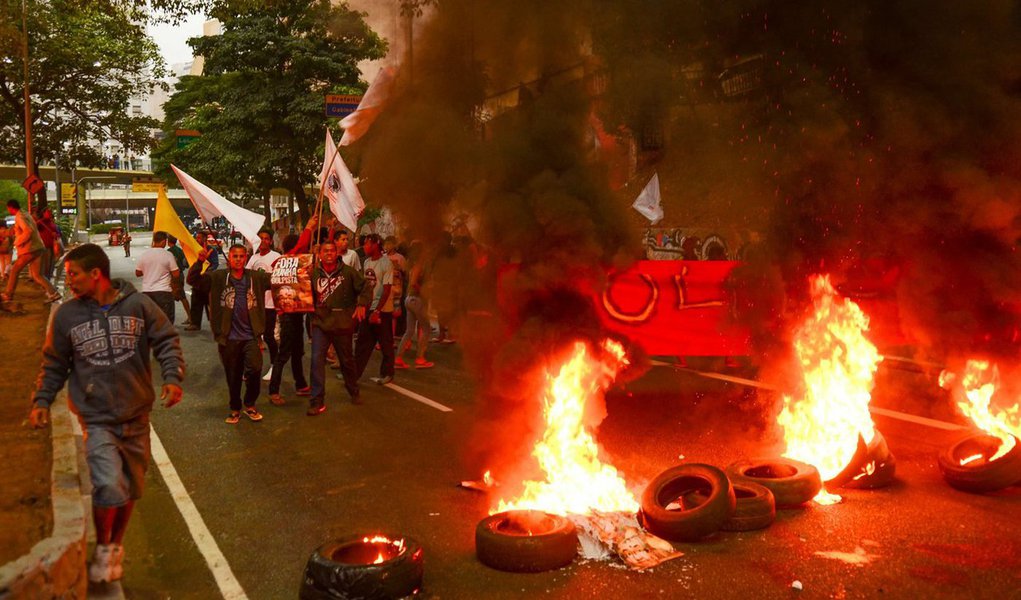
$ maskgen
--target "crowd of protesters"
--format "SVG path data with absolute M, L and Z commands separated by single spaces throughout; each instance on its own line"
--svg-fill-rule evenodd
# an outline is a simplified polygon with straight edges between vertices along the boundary
M 361 404 L 360 381 L 374 352 L 381 352 L 380 372 L 369 380 L 381 386 L 393 381 L 396 370 L 433 368 L 426 355 L 429 343 L 453 343 L 450 320 L 458 308 L 431 306 L 434 273 L 458 269 L 451 259 L 457 249 L 414 242 L 404 248 L 396 238 L 367 233 L 351 248 L 352 233 L 340 227 L 324 228 L 312 217 L 300 235 L 275 236 L 272 230 L 261 230 L 255 249 L 237 241 L 224 248 L 209 231 L 195 236 L 201 249 L 191 265 L 175 238 L 162 231 L 154 232 L 151 247 L 134 260 L 140 291 L 129 281 L 111 278 L 109 255 L 96 244 L 82 244 L 66 254 L 63 267 L 67 289 L 75 296 L 58 306 L 48 332 L 30 417 L 32 427 L 46 427 L 56 394 L 67 384 L 74 409 L 85 429 L 86 452 L 93 489 L 93 515 L 98 541 L 88 570 L 91 582 L 116 581 L 123 575 L 123 537 L 135 501 L 141 496 L 149 458 L 149 415 L 155 403 L 150 358 L 155 355 L 163 380 L 161 399 L 168 408 L 181 401 L 185 362 L 175 321 L 177 301 L 184 304 L 184 331 L 200 331 L 205 315 L 216 343 L 228 390 L 227 424 L 264 419 L 256 405 L 265 379 L 271 404 L 286 404 L 280 392 L 284 369 L 289 362 L 296 396 L 308 397 L 307 415 L 314 416 L 326 411 L 328 366 L 337 369 L 352 403 Z M 15 220 L 11 228 L 0 222 L 0 275 L 8 277 L 4 301 L 13 298 L 18 272 L 28 267 L 31 278 L 47 292 L 47 303 L 61 299 L 49 280 L 55 256 L 61 255 L 60 235 L 47 209 L 32 218 L 22 213 L 18 201 L 9 201 L 8 210 Z M 310 274 L 313 312 L 286 312 L 274 303 L 270 277 L 280 257 L 309 253 L 316 257 Z M 303 369 L 307 335 L 311 347 L 310 371 Z M 271 369 L 263 376 L 263 347 L 268 351 Z M 414 347 L 415 359 L 405 363 L 404 356 Z M 183 287 L 191 286 L 190 304 Z

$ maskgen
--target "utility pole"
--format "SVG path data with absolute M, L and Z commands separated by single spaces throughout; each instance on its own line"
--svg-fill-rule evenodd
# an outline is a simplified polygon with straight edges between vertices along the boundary
M 27 0 L 22 0 L 22 37 L 23 71 L 24 111 L 25 149 L 26 179 L 34 174 L 34 167 L 32 145 L 30 92 L 29 85 L 29 54 L 27 20 Z M 33 194 L 27 193 L 28 213 L 32 215 L 32 200 Z

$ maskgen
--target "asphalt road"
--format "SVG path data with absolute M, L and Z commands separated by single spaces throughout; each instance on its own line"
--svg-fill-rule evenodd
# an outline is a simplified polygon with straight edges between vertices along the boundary
M 367 381 L 379 362 L 370 363 L 363 388 L 364 406 L 349 405 L 340 381 L 328 381 L 327 413 L 309 419 L 286 374 L 282 390 L 289 403 L 281 408 L 260 399 L 265 421 L 227 426 L 227 391 L 208 325 L 201 332 L 181 332 L 188 369 L 184 403 L 170 410 L 156 408 L 152 421 L 188 493 L 244 592 L 252 599 L 296 598 L 304 564 L 313 549 L 332 538 L 354 532 L 392 531 L 416 538 L 425 548 L 426 571 L 423 594 L 426 598 L 649 598 L 653 597 L 758 598 L 1021 598 L 1021 487 L 982 497 L 949 489 L 936 470 L 936 452 L 961 435 L 880 416 L 875 420 L 898 459 L 898 482 L 882 491 L 848 491 L 842 504 L 781 511 L 774 526 L 759 532 L 718 535 L 703 543 L 679 545 L 684 556 L 641 574 L 608 562 L 580 562 L 557 572 L 525 575 L 495 572 L 474 558 L 474 527 L 489 509 L 486 496 L 456 488 L 457 481 L 479 476 L 469 448 L 481 411 L 458 345 L 433 347 L 434 370 L 398 372 L 397 384 L 454 409 L 446 413 Z M 665 368 L 655 368 L 643 377 L 611 392 L 599 439 L 609 458 L 637 487 L 682 459 L 721 465 L 763 451 L 770 394 Z M 157 469 L 153 467 L 127 537 L 125 591 L 128 598 L 214 598 L 221 592 Z M 939 418 L 952 414 L 929 374 L 885 369 L 878 383 L 874 403 Z M 112 248 L 114 275 L 133 279 L 133 262 Z M 132 254 L 142 253 L 147 242 L 137 235 Z

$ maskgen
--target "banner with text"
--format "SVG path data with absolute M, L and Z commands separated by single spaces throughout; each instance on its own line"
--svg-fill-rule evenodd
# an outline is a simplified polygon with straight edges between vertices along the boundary
M 272 294 L 275 306 L 284 313 L 312 312 L 314 308 L 311 279 L 311 273 L 313 258 L 310 253 L 290 256 L 281 256 L 274 264 L 271 279 Z
M 731 307 L 723 284 L 727 276 L 741 262 L 733 261 L 639 261 L 629 270 L 612 274 L 599 302 L 603 321 L 608 328 L 636 342 L 650 355 L 673 356 L 727 356 L 744 355 L 749 352 L 749 333 L 730 324 L 728 313 Z

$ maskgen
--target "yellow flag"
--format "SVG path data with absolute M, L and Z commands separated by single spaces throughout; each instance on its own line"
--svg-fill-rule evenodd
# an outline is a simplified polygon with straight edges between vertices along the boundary
M 162 184 L 159 188 L 153 227 L 153 231 L 163 231 L 177 238 L 182 249 L 190 265 L 195 263 L 201 247 L 184 225 L 173 208 L 166 193 L 166 186 Z

